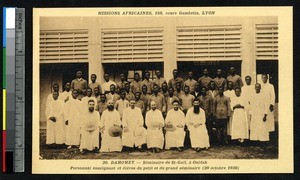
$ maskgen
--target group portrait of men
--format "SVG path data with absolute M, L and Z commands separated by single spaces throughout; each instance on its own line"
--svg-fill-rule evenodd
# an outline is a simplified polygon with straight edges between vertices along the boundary
M 150 72 L 145 71 L 143 79 L 135 72 L 133 82 L 127 82 L 126 73 L 121 73 L 119 82 L 112 81 L 107 73 L 103 74 L 104 83 L 99 83 L 95 74 L 90 75 L 91 82 L 89 84 L 83 77 L 82 71 L 77 71 L 75 80 L 65 84 L 64 90 L 61 94 L 57 83 L 53 85 L 53 92 L 47 97 L 46 108 L 47 127 L 46 134 L 46 144 L 50 147 L 56 147 L 79 148 L 82 154 L 89 152 L 116 152 L 137 150 L 142 152 L 148 149 L 157 154 L 163 149 L 181 151 L 191 148 L 198 152 L 208 149 L 212 146 L 225 146 L 233 142 L 240 144 L 247 142 L 264 147 L 270 139 L 270 133 L 275 131 L 274 113 L 275 97 L 274 86 L 269 83 L 267 74 L 262 74 L 262 83 L 252 84 L 252 78 L 248 76 L 244 77 L 245 85 L 241 76 L 236 74 L 235 68 L 231 67 L 227 78 L 223 77 L 222 70 L 218 69 L 214 78 L 210 77 L 209 70 L 204 69 L 202 78 L 194 79 L 193 71 L 187 72 L 189 78 L 185 80 L 180 77 L 177 69 L 173 69 L 173 78 L 166 81 L 159 70 L 155 71 L 156 79 L 150 80 Z

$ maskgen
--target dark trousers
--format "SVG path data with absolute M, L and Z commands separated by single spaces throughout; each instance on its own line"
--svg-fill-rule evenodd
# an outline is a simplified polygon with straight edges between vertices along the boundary
M 212 134 L 213 122 L 213 118 L 212 118 L 208 116 L 206 119 L 206 126 L 208 133 L 209 138 L 209 142 L 212 143 Z
M 227 127 L 228 119 L 226 118 L 222 119 L 216 119 L 216 125 L 217 135 L 218 143 L 227 143 Z

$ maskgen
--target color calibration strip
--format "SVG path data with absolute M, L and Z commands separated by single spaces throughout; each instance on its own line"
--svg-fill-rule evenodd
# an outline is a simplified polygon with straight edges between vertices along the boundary
M 3 146 L 2 163 L 3 171 L 8 173 L 15 172 L 24 172 L 24 105 L 25 81 L 25 75 L 24 71 L 25 67 L 25 57 L 24 53 L 25 49 L 24 32 L 25 22 L 24 9 L 10 8 L 3 8 L 3 140 L 2 138 Z

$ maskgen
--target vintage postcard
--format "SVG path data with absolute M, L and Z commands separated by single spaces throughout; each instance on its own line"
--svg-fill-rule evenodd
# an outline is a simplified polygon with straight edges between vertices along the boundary
M 33 114 L 32 173 L 39 174 L 47 173 L 64 174 L 155 174 L 159 173 L 174 174 L 259 173 L 293 173 L 293 119 L 293 46 L 292 7 L 193 7 L 157 8 L 33 8 Z

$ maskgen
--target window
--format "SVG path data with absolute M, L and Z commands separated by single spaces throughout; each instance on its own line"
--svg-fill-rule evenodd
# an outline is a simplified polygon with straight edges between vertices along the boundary
M 242 25 L 230 25 L 228 26 L 195 26 L 187 27 L 189 26 L 181 27 L 177 27 L 177 61 L 187 61 L 202 60 L 206 61 L 217 60 L 241 60 L 241 33 Z
M 256 24 L 256 39 L 255 37 L 256 43 L 256 60 L 277 60 L 278 58 L 278 24 Z
M 101 58 L 103 63 L 108 62 L 116 62 L 125 61 L 129 62 L 144 61 L 163 61 L 163 28 L 127 28 L 123 29 L 102 29 L 101 34 Z
M 79 61 L 88 61 L 88 30 L 78 30 L 72 29 L 74 30 L 48 30 L 50 31 L 44 30 L 40 31 L 40 61 L 44 62 L 57 60 L 62 61 L 66 60 Z

